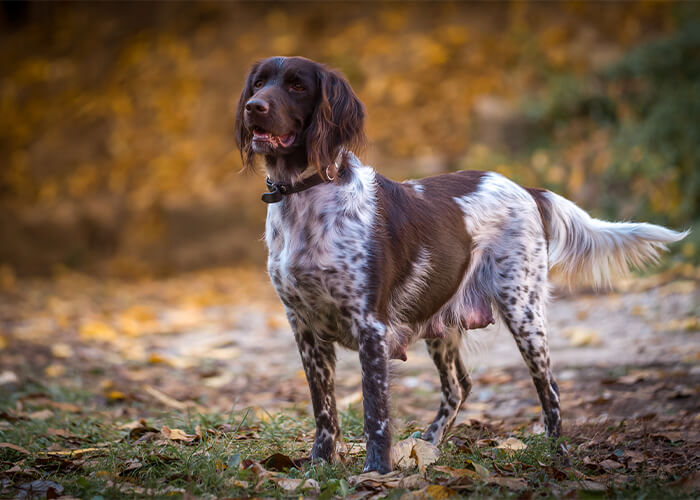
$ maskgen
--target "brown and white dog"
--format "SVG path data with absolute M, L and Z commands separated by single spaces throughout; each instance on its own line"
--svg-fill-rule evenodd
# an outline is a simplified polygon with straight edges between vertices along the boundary
M 284 305 L 296 339 L 310 389 L 317 430 L 310 457 L 334 461 L 341 439 L 334 394 L 335 343 L 360 352 L 367 452 L 364 471 L 390 471 L 389 359 L 406 359 L 406 346 L 423 338 L 440 374 L 442 398 L 438 413 L 422 438 L 436 444 L 441 440 L 470 391 L 471 382 L 460 356 L 460 336 L 492 323 L 495 309 L 512 333 L 532 376 L 541 404 L 547 436 L 559 437 L 561 429 L 559 391 L 550 368 L 545 319 L 549 269 L 557 269 L 568 278 L 584 278 L 604 285 L 615 274 L 654 260 L 667 243 L 678 241 L 687 234 L 644 223 L 609 223 L 592 218 L 571 202 L 549 191 L 524 188 L 494 172 L 464 171 L 398 183 L 381 176 L 351 153 L 363 144 L 364 107 L 341 74 L 301 57 L 274 57 L 253 64 L 236 110 L 236 135 L 245 166 L 252 168 L 255 154 L 264 156 L 268 178 L 266 240 L 269 251 L 268 270 L 273 284 Z

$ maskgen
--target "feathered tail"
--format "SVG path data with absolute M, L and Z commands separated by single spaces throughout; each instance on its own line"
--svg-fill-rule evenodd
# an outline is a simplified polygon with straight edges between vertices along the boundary
M 581 280 L 596 286 L 610 286 L 613 277 L 625 274 L 633 267 L 640 268 L 647 264 L 657 262 L 661 252 L 667 250 L 666 244 L 680 241 L 688 235 L 689 231 L 677 232 L 660 226 L 647 223 L 608 222 L 593 218 L 572 202 L 554 193 L 548 191 L 541 193 L 550 206 L 543 214 L 549 235 L 549 265 L 553 272 L 560 274 L 570 283 Z

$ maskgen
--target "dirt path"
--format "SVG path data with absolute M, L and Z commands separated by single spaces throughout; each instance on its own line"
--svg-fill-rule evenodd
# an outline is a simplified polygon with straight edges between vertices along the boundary
M 234 406 L 254 406 L 271 410 L 309 402 L 306 385 L 293 338 L 281 308 L 264 275 L 254 271 L 219 269 L 170 279 L 137 283 L 103 282 L 82 276 L 65 275 L 53 281 L 24 281 L 7 283 L 0 304 L 2 380 L 12 386 L 32 379 L 44 384 L 65 383 L 92 390 L 101 387 L 103 397 L 147 399 L 143 387 L 152 387 L 178 401 L 192 401 L 211 410 L 227 411 Z M 554 296 L 549 309 L 551 355 L 558 380 L 566 387 L 580 382 L 582 373 L 595 374 L 599 381 L 586 387 L 584 396 L 597 394 L 601 381 L 628 374 L 625 380 L 659 378 L 654 367 L 686 372 L 689 380 L 700 376 L 700 339 L 698 335 L 700 307 L 697 270 L 688 269 L 622 283 L 617 292 L 599 295 L 588 293 Z M 517 380 L 517 391 L 487 411 L 505 416 L 521 407 L 538 405 L 513 339 L 502 324 L 472 333 L 467 358 L 477 382 L 462 420 L 482 413 L 499 394 L 507 394 L 510 388 L 505 379 Z M 429 418 L 431 403 L 438 401 L 438 379 L 422 342 L 410 348 L 408 362 L 394 362 L 396 404 L 415 417 Z M 361 401 L 357 354 L 340 349 L 338 368 L 340 406 Z M 697 385 L 684 389 L 692 400 L 696 398 Z

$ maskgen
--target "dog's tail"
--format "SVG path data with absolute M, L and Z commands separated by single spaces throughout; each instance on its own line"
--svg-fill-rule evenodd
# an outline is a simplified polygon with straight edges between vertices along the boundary
M 608 222 L 593 218 L 569 200 L 549 191 L 530 190 L 539 207 L 549 239 L 548 248 L 549 266 L 555 274 L 560 274 L 570 284 L 577 280 L 581 280 L 596 286 L 610 286 L 613 277 L 628 273 L 631 267 L 640 268 L 647 264 L 657 262 L 661 252 L 667 250 L 666 244 L 681 241 L 690 231 L 678 232 L 656 225 L 646 223 Z

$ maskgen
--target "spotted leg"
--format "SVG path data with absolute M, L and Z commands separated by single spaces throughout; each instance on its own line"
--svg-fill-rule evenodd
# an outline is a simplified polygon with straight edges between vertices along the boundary
M 544 313 L 544 302 L 545 292 L 544 287 L 538 287 L 534 282 L 529 285 L 512 287 L 499 295 L 498 306 L 505 320 L 528 367 L 538 394 L 542 409 L 546 434 L 552 437 L 559 437 L 561 433 L 561 418 L 560 411 L 559 390 L 551 371 Z
M 364 472 L 375 471 L 382 473 L 388 473 L 392 468 L 390 451 L 392 443 L 390 425 L 389 396 L 389 351 L 386 339 L 386 329 L 384 325 L 374 320 L 369 319 L 356 322 L 355 326 L 362 374 L 362 385 L 364 412 L 364 429 L 367 454 L 364 468 Z
M 342 442 L 341 432 L 339 427 L 336 407 L 334 383 L 335 373 L 335 350 L 333 344 L 319 341 L 308 327 L 295 319 L 293 315 L 289 315 L 291 323 L 299 350 L 310 391 L 316 426 L 316 433 L 311 455 L 311 459 L 323 459 L 330 462 L 337 460 L 336 445 Z
M 444 339 L 426 339 L 428 350 L 438 370 L 441 383 L 441 405 L 433 422 L 423 434 L 422 439 L 437 444 L 442 440 L 445 434 L 453 424 L 459 409 L 471 390 L 471 379 L 461 359 L 460 352 L 460 341 L 459 332 L 453 331 Z

